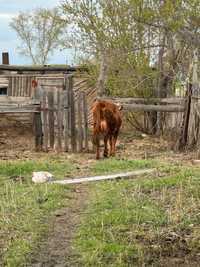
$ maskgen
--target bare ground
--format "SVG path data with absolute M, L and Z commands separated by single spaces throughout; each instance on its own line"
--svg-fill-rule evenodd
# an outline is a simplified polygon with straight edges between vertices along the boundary
M 52 219 L 49 230 L 48 237 L 44 240 L 41 243 L 38 250 L 33 257 L 32 263 L 27 266 L 34 267 L 72 267 L 73 257 L 75 257 L 73 249 L 71 244 L 75 230 L 78 226 L 80 222 L 80 213 L 82 212 L 86 198 L 86 194 L 87 190 L 85 187 L 81 186 L 81 187 L 78 186 L 74 188 L 73 200 L 67 208 L 63 208 L 55 212 Z

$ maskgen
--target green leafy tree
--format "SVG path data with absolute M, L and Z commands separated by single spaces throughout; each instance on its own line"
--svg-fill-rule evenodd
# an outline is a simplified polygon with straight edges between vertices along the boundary
M 18 16 L 13 18 L 10 24 L 11 28 L 15 30 L 18 36 L 21 41 L 21 44 L 18 48 L 19 52 L 24 56 L 31 58 L 33 64 L 47 64 L 49 57 L 60 45 L 61 39 L 64 33 L 66 26 L 66 21 L 62 20 L 60 14 L 59 9 L 56 8 L 52 9 L 48 9 L 40 8 L 42 9 L 37 9 L 31 12 L 21 12 Z

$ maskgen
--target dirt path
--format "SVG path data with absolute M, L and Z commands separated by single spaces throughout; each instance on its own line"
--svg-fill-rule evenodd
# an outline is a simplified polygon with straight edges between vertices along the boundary
M 86 200 L 87 190 L 87 186 L 76 186 L 74 190 L 73 196 L 73 200 L 69 202 L 71 202 L 69 207 L 64 208 L 55 212 L 50 228 L 47 239 L 43 241 L 38 251 L 34 256 L 32 263 L 29 267 L 74 267 L 75 263 L 72 264 L 73 260 L 75 257 L 72 246 L 71 242 L 72 242 L 75 231 L 80 222 L 80 213 L 83 211 Z

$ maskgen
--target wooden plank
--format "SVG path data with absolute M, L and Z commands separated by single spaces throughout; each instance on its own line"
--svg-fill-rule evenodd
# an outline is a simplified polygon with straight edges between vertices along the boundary
M 86 96 L 84 92 L 82 92 L 83 109 L 83 131 L 84 141 L 85 151 L 88 151 L 89 149 L 88 134 L 88 110 Z
M 113 101 L 118 103 L 131 104 L 184 104 L 185 102 L 185 98 L 181 97 L 160 98 L 146 98 L 128 97 L 129 98 L 123 97 L 112 97 L 104 96 L 102 97 L 97 97 L 98 100 L 104 100 Z
M 48 132 L 49 134 L 47 119 L 48 119 L 47 104 L 47 92 L 45 91 L 43 91 L 43 96 L 42 107 L 41 105 L 42 109 L 43 123 L 43 129 L 44 137 L 43 135 L 44 141 L 44 151 L 47 152 L 48 150 Z
M 9 78 L 7 77 L 2 77 L 2 75 L 0 75 L 0 85 L 1 85 L 5 86 L 3 85 L 7 86 L 9 82 Z
M 51 80 L 49 79 L 45 79 L 41 78 L 43 79 L 39 79 L 39 85 L 42 86 L 51 86 L 49 87 L 54 86 L 63 86 L 64 80 L 65 79 L 59 79 L 55 78 Z
M 15 89 L 16 87 L 15 92 L 15 96 L 20 96 L 19 91 L 19 76 L 16 77 Z
M 130 178 L 136 177 L 141 175 L 150 174 L 156 171 L 156 169 L 146 169 L 142 170 L 138 170 L 122 173 L 106 175 L 101 176 L 85 177 L 71 179 L 63 180 L 52 181 L 48 183 L 55 184 L 72 184 L 85 183 L 99 181 L 111 180 L 115 179 Z
M 21 104 L 23 105 L 15 104 L 0 104 L 0 108 L 3 109 L 35 109 L 38 104 L 37 105 L 33 104 L 35 105 L 31 104 Z
M 26 75 L 24 78 L 24 95 L 25 97 L 28 96 L 28 92 L 27 94 L 28 88 L 28 78 Z
M 67 71 L 72 72 L 77 72 L 75 71 L 82 72 L 87 72 L 88 70 L 88 68 L 86 67 L 69 67 L 68 65 L 64 66 L 29 66 L 11 65 L 0 65 L 0 70 L 17 71 L 31 71 L 35 72 L 36 71 L 40 71 L 43 73 L 46 71 L 51 72 L 49 71 L 56 72 L 62 72 L 66 73 Z
M 53 92 L 49 91 L 48 94 L 48 107 L 49 111 L 48 109 L 49 126 L 49 131 L 50 147 L 53 148 L 54 148 L 54 143 L 55 139 L 54 134 L 55 136 L 54 121 L 54 110 L 53 112 L 54 106 L 54 97 Z
M 21 101 L 21 103 L 31 101 L 29 102 L 33 101 L 31 102 L 35 103 L 35 100 L 31 100 L 30 98 L 31 97 L 21 97 L 5 96 L 0 96 L 0 103 L 3 102 L 9 103 L 10 102 L 16 102 L 20 103 Z
M 10 96 L 12 95 L 12 79 L 10 76 L 8 83 L 8 88 L 7 95 Z
M 63 126 L 62 121 L 62 103 L 61 92 L 59 91 L 57 91 L 57 121 L 58 133 L 57 138 L 58 136 L 57 149 L 59 151 L 63 150 L 62 149 L 62 124 Z
M 15 96 L 15 92 L 16 88 L 15 90 L 16 84 L 16 77 L 13 77 L 13 81 L 12 94 L 13 98 Z
M 22 78 L 23 77 L 19 76 L 19 93 L 18 91 L 19 96 L 22 96 Z
M 41 112 L 34 109 L 33 110 L 27 109 L 29 110 L 25 109 L 18 110 L 20 109 L 12 110 L 1 110 L 0 108 L 0 114 L 16 113 L 39 113 Z
M 83 111 L 83 104 L 81 91 L 78 96 L 77 103 L 77 116 L 78 132 L 78 152 L 81 152 L 83 149 L 83 130 L 82 123 L 83 119 L 82 121 Z
M 42 126 L 41 113 L 39 112 L 40 113 L 35 113 L 34 119 L 35 127 L 35 145 L 36 151 L 41 151 L 42 149 L 43 140 L 41 139 L 43 139 Z
M 15 78 L 14 77 L 10 78 L 12 79 L 12 87 L 11 96 L 14 96 L 14 92 L 15 84 Z
M 40 151 L 42 150 L 43 140 L 42 123 L 41 112 L 39 112 L 34 114 L 35 136 L 35 145 L 36 151 Z M 35 90 L 34 98 L 41 101 L 42 94 L 42 90 L 41 92 L 40 88 L 37 88 L 37 90 Z
M 75 105 L 74 95 L 73 86 L 73 78 L 71 77 L 69 77 L 69 90 L 70 106 L 70 118 L 71 134 L 71 146 L 72 152 L 76 152 L 77 150 L 76 133 L 76 122 Z
M 123 104 L 123 108 L 124 110 L 137 112 L 142 111 L 153 111 L 170 112 L 184 112 L 185 108 L 185 106 L 183 105 L 153 105 L 135 104 Z
M 27 77 L 27 86 L 26 95 L 31 97 L 32 95 L 31 81 L 32 78 L 31 77 Z
M 68 152 L 69 148 L 69 110 L 68 95 L 68 91 L 66 87 L 66 91 L 64 91 L 62 92 L 63 96 L 63 100 L 64 112 L 63 110 L 64 116 L 64 151 L 67 152 Z
M 25 81 L 24 77 L 21 77 L 21 96 L 25 97 L 23 96 L 25 96 L 25 92 L 24 87 Z

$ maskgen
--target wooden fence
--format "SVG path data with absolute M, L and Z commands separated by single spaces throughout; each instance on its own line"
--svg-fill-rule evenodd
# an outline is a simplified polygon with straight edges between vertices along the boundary
M 42 83 L 36 88 L 33 90 L 32 97 L 12 96 L 2 96 L 0 99 L 0 114 L 30 113 L 34 114 L 34 123 L 35 143 L 37 151 L 41 150 L 48 151 L 48 149 L 69 152 L 67 151 L 74 152 L 88 151 L 88 111 L 86 98 L 86 94 L 81 91 L 76 93 L 76 98 L 73 89 L 73 79 L 72 75 L 65 76 L 65 88 L 57 87 L 54 84 L 48 87 L 47 82 Z
M 44 151 L 48 151 L 50 149 L 54 149 L 57 151 L 73 152 L 77 152 L 88 151 L 88 117 L 86 98 L 84 92 L 79 92 L 75 101 L 74 92 L 72 88 L 72 79 L 70 79 L 67 85 L 68 89 L 63 91 L 57 90 L 47 92 L 46 90 L 37 89 L 38 91 L 41 103 L 41 122 L 38 117 L 38 122 L 34 124 L 37 125 L 36 134 L 39 140 L 42 135 L 41 141 L 42 143 L 37 142 L 36 147 L 43 147 Z

